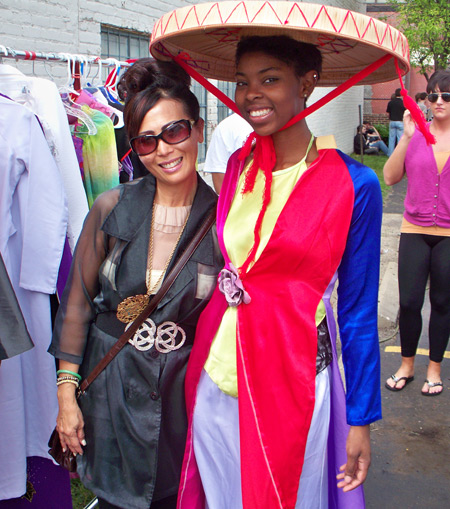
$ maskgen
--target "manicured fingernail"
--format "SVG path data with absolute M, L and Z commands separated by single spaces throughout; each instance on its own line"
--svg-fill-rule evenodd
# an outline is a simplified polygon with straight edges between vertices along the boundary
M 81 440 L 81 445 L 86 446 L 86 440 L 84 439 Z
M 66 448 L 62 448 L 62 452 L 65 453 L 66 452 Z

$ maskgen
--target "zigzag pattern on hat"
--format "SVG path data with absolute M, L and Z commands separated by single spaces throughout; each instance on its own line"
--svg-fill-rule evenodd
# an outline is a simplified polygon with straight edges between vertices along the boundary
M 175 10 L 159 19 L 152 32 L 152 41 L 171 33 L 182 31 L 194 27 L 222 26 L 245 23 L 249 24 L 290 26 L 314 30 L 314 28 L 344 37 L 354 37 L 362 41 L 373 42 L 401 54 L 404 58 L 409 58 L 409 50 L 407 41 L 403 34 L 391 26 L 369 16 L 338 8 L 316 4 L 306 4 L 294 2 L 217 2 L 209 4 L 200 4 Z M 222 32 L 227 42 L 230 42 L 229 36 L 235 34 L 237 40 L 237 31 L 226 32 L 222 27 Z M 331 42 L 324 39 L 321 46 L 325 46 Z M 333 45 L 330 51 L 338 53 L 338 49 Z M 286 8 L 285 4 L 289 4 L 290 10 L 285 14 Z M 257 10 L 253 13 L 255 5 L 251 4 L 257 4 Z M 212 32 L 216 35 L 221 32 Z

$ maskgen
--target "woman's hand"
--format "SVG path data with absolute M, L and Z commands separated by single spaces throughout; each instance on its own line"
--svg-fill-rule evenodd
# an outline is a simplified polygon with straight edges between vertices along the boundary
M 370 428 L 367 424 L 366 426 L 351 426 L 347 439 L 346 447 L 347 455 L 347 463 L 340 467 L 341 473 L 336 476 L 339 481 L 336 487 L 343 488 L 344 492 L 350 491 L 361 485 L 366 479 L 371 460 L 370 443 Z
M 83 454 L 82 446 L 86 445 L 84 433 L 84 422 L 82 413 L 76 400 L 74 384 L 66 383 L 58 386 L 58 394 L 59 410 L 57 418 L 57 431 L 58 431 L 63 451 L 68 447 L 74 454 Z
M 404 167 L 407 150 L 412 137 L 415 131 L 415 125 L 413 120 L 409 111 L 405 109 L 403 120 L 404 132 L 393 152 L 390 156 L 383 169 L 383 173 L 385 182 L 389 187 L 401 181 L 405 173 L 405 167 Z
M 415 131 L 415 124 L 413 120 L 409 111 L 410 110 L 405 110 L 403 117 L 403 121 L 404 131 L 403 136 L 404 136 L 409 140 L 411 139 Z

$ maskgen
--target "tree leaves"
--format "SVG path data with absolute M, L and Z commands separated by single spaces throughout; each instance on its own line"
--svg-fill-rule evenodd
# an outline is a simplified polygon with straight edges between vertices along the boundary
M 407 37 L 410 47 L 412 63 L 420 67 L 420 72 L 428 78 L 428 73 L 434 70 L 445 69 L 449 66 L 450 50 L 450 0 L 408 0 L 401 2 L 394 0 L 397 10 L 398 27 Z

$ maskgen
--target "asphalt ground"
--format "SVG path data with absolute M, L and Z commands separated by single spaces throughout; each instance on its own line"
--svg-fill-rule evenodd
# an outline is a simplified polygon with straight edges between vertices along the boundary
M 399 393 L 387 391 L 384 387 L 385 380 L 398 369 L 401 360 L 399 336 L 394 322 L 389 327 L 384 320 L 380 333 L 381 371 L 381 389 L 384 418 L 371 426 L 372 452 L 372 463 L 365 487 L 367 509 L 433 509 L 450 508 L 450 361 L 449 347 L 442 364 L 442 378 L 445 390 L 438 397 L 423 397 L 420 392 L 425 379 L 428 360 L 428 319 L 430 312 L 429 296 L 427 291 L 423 311 L 423 329 L 415 364 L 415 380 Z M 400 224 L 406 184 L 406 179 L 397 184 L 386 201 L 384 209 L 387 220 L 382 222 L 387 225 L 392 223 Z M 388 262 L 384 264 L 386 270 L 395 269 L 396 259 L 395 246 L 398 242 L 398 230 L 386 231 L 386 226 L 382 236 L 382 258 L 387 256 Z M 391 274 L 382 274 L 381 286 L 386 283 L 381 297 L 386 309 L 395 309 L 395 303 L 398 296 L 396 281 Z

